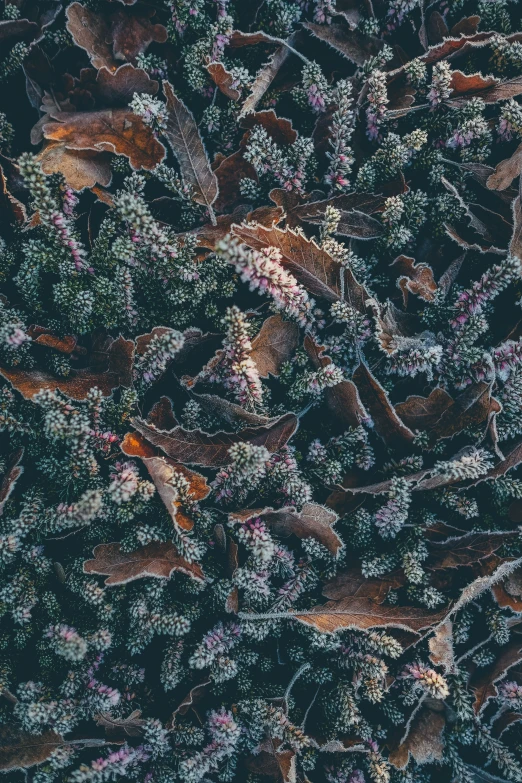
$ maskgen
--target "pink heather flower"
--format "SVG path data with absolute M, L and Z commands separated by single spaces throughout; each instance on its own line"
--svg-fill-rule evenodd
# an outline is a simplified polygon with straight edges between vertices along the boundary
M 518 705 L 522 705 L 522 686 L 514 681 L 505 681 L 498 688 L 500 697 L 508 703 L 515 703 Z
M 384 123 L 386 114 L 386 107 L 389 101 L 387 95 L 386 74 L 376 68 L 370 75 L 368 81 L 369 91 L 367 96 L 368 106 L 366 110 L 367 124 L 367 135 L 370 140 L 377 140 L 380 134 L 380 127 Z
M 434 698 L 441 699 L 446 699 L 449 695 L 449 689 L 444 678 L 434 670 L 418 662 L 406 666 L 402 676 L 404 678 L 412 678 L 417 681 L 428 694 Z
M 511 282 L 521 274 L 521 267 L 520 262 L 516 257 L 508 256 L 505 260 L 486 271 L 479 280 L 474 283 L 471 289 L 467 289 L 460 294 L 454 307 L 458 312 L 451 325 L 457 328 L 467 323 L 471 315 L 479 312 L 486 303 L 498 295 Z
M 445 100 L 450 96 L 451 90 L 451 84 L 452 74 L 449 63 L 444 60 L 435 64 L 433 70 L 432 82 L 427 97 L 432 109 L 436 108 Z
M 250 250 L 241 245 L 237 240 L 227 238 L 219 243 L 218 248 L 228 261 L 233 264 L 236 270 L 241 276 L 241 280 L 248 283 L 251 291 L 257 290 L 261 294 L 267 294 L 272 298 L 277 309 L 281 311 L 294 320 L 301 326 L 308 327 L 314 319 L 312 313 L 315 302 L 310 298 L 305 290 L 290 273 L 285 270 L 282 265 L 282 256 L 280 250 L 273 247 L 265 248 L 261 251 Z

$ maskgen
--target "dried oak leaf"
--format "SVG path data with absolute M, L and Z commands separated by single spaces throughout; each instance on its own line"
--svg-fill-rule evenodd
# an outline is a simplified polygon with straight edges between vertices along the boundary
M 302 26 L 320 40 L 326 43 L 356 65 L 361 66 L 370 58 L 378 54 L 383 45 L 382 41 L 375 37 L 366 35 L 357 30 L 350 30 L 347 24 L 333 23 L 326 25 L 305 22 Z
M 163 25 L 151 23 L 151 18 L 155 13 L 155 9 L 142 7 L 139 11 L 123 9 L 116 11 L 110 18 L 111 27 L 110 32 L 114 56 L 117 61 L 128 60 L 134 60 L 137 56 L 145 51 L 152 42 L 163 43 L 167 40 L 167 30 Z
M 78 192 L 88 188 L 94 188 L 97 184 L 105 187 L 109 186 L 112 180 L 112 172 L 110 164 L 110 155 L 104 152 L 100 153 L 89 150 L 69 150 L 64 143 L 50 143 L 45 145 L 41 152 L 37 156 L 45 174 L 59 173 L 63 175 L 69 187 Z
M 390 764 L 399 769 L 403 769 L 407 766 L 410 756 L 420 765 L 431 763 L 442 760 L 444 748 L 443 735 L 446 721 L 444 713 L 445 709 L 444 704 L 434 699 L 426 699 L 412 721 L 406 738 L 397 746 L 392 746 L 389 756 Z
M 496 683 L 504 678 L 508 669 L 520 662 L 522 659 L 522 635 L 515 630 L 512 630 L 512 637 L 508 644 L 500 648 L 494 662 L 484 668 L 479 668 L 470 676 L 469 687 L 475 693 L 474 711 L 478 714 L 483 710 L 490 698 L 495 697 L 498 693 Z
M 71 371 L 71 376 L 66 378 L 56 378 L 49 372 L 37 369 L 25 370 L 18 367 L 0 367 L 0 373 L 26 399 L 31 399 L 39 391 L 43 389 L 53 390 L 57 389 L 74 400 L 85 400 L 91 388 L 97 386 L 104 396 L 110 396 L 113 390 L 121 385 L 129 388 L 132 384 L 132 369 L 134 357 L 134 342 L 120 337 L 115 340 L 100 338 L 93 347 L 90 357 L 90 367 Z
M 415 435 L 399 418 L 384 389 L 365 363 L 361 362 L 353 373 L 353 380 L 358 390 L 362 403 L 374 422 L 375 430 L 383 439 L 387 445 L 403 445 L 414 440 Z
M 250 355 L 257 368 L 260 377 L 268 378 L 270 374 L 277 377 L 283 364 L 292 357 L 298 345 L 299 337 L 299 329 L 295 323 L 283 320 L 282 315 L 274 315 L 265 320 L 259 332 L 252 341 L 252 349 Z
M 144 463 L 164 504 L 168 511 L 174 524 L 188 531 L 193 528 L 194 522 L 190 516 L 186 513 L 178 499 L 178 493 L 171 483 L 173 473 L 178 472 L 188 481 L 193 500 L 197 502 L 206 498 L 210 491 L 209 487 L 204 476 L 167 457 L 158 454 L 157 450 L 152 446 L 139 433 L 127 433 L 121 445 L 121 450 L 128 456 L 139 457 Z
M 234 101 L 238 101 L 241 95 L 240 91 L 233 85 L 237 83 L 235 78 L 225 67 L 222 62 L 211 62 L 205 68 L 220 91 L 229 98 Z
M 163 396 L 153 405 L 147 417 L 147 421 L 160 429 L 170 429 L 178 425 L 179 422 L 177 421 L 173 410 L 172 401 L 169 397 Z
M 0 727 L 0 771 L 5 771 L 28 768 L 46 761 L 55 750 L 66 743 L 62 737 L 53 731 L 46 731 L 38 735 L 31 734 L 16 727 L 5 724 Z
M 212 215 L 212 206 L 218 195 L 218 181 L 215 174 L 212 170 L 197 126 L 193 116 L 182 101 L 176 96 L 170 83 L 163 81 L 163 87 L 167 101 L 168 118 L 165 133 L 171 147 L 178 160 L 183 178 L 186 184 L 192 188 L 194 201 L 208 208 Z
M 13 491 L 18 480 L 24 470 L 20 463 L 24 453 L 24 448 L 19 446 L 9 457 L 8 462 L 0 483 L 0 516 L 2 515 L 5 505 Z
M 130 422 L 150 443 L 160 448 L 169 456 L 178 461 L 183 463 L 208 467 L 220 467 L 229 463 L 228 449 L 234 444 L 240 442 L 248 442 L 253 445 L 264 446 L 272 453 L 283 447 L 294 434 L 298 425 L 297 417 L 292 413 L 287 413 L 269 424 L 258 427 L 245 429 L 237 433 L 218 432 L 210 435 L 199 430 L 189 431 L 180 426 L 168 431 L 159 430 L 140 419 L 134 419 Z
M 432 663 L 437 666 L 442 666 L 446 672 L 452 671 L 454 667 L 453 630 L 453 625 L 450 619 L 448 619 L 437 627 L 434 634 L 429 640 L 428 644 L 430 652 L 429 656 Z
M 402 293 L 405 308 L 408 303 L 408 294 L 411 293 L 418 296 L 425 301 L 433 301 L 437 289 L 437 285 L 434 279 L 433 270 L 427 264 L 421 263 L 417 264 L 413 258 L 401 255 L 392 262 L 391 266 L 396 268 L 396 270 L 400 276 L 396 282 Z
M 520 175 L 522 167 L 522 145 L 521 143 L 511 157 L 500 162 L 496 167 L 494 173 L 489 176 L 487 180 L 487 187 L 491 190 L 504 190 L 510 186 L 513 180 Z
M 172 542 L 152 542 L 133 552 L 122 552 L 120 542 L 97 545 L 93 551 L 94 559 L 85 561 L 83 565 L 83 573 L 90 574 L 108 575 L 104 583 L 108 586 L 115 586 L 146 577 L 169 578 L 174 571 L 179 571 L 199 581 L 204 581 L 204 575 L 199 563 L 190 563 L 180 555 Z
M 395 406 L 395 411 L 407 427 L 413 430 L 417 430 L 421 431 L 430 430 L 440 418 L 444 411 L 448 409 L 454 402 L 450 394 L 440 387 L 435 387 L 427 398 L 416 396 L 409 396 L 406 401 Z
M 156 139 L 152 130 L 143 120 L 128 109 L 121 108 L 87 112 L 63 112 L 54 114 L 55 122 L 46 123 L 43 128 L 44 137 L 49 140 L 63 143 L 67 149 L 105 151 L 123 155 L 128 158 L 131 166 L 136 170 L 141 168 L 151 170 L 164 159 L 166 152 L 162 144 Z
M 131 101 L 135 93 L 152 95 L 156 94 L 159 88 L 158 82 L 152 79 L 144 69 L 134 67 L 131 63 L 124 63 L 113 72 L 106 67 L 99 68 L 95 84 L 91 90 L 98 103 L 111 108 L 127 106 Z
M 112 739 L 125 738 L 126 736 L 135 737 L 139 737 L 143 736 L 143 728 L 146 724 L 145 720 L 141 718 L 141 710 L 135 710 L 125 718 L 117 718 L 110 715 L 110 713 L 102 712 L 95 716 L 96 724 L 104 728 L 107 736 Z
M 96 68 L 106 67 L 110 70 L 116 70 L 119 64 L 113 54 L 110 30 L 109 25 L 105 16 L 97 14 L 78 2 L 74 2 L 66 9 L 67 22 L 66 26 L 74 41 L 78 46 L 86 51 L 91 61 L 92 65 Z
M 286 537 L 290 535 L 294 535 L 301 539 L 313 538 L 325 546 L 332 555 L 337 555 L 342 545 L 342 541 L 332 527 L 337 520 L 337 514 L 318 504 L 312 503 L 305 503 L 299 512 L 295 507 L 286 507 L 276 510 L 271 508 L 249 509 L 229 514 L 229 519 L 233 521 L 244 521 L 260 516 L 266 524 L 277 536 Z
M 515 531 L 505 532 L 470 533 L 458 538 L 450 538 L 442 543 L 432 543 L 430 547 L 430 554 L 426 563 L 426 567 L 431 570 L 444 570 L 450 568 L 466 567 L 479 562 L 491 556 L 505 543 L 517 535 Z
M 321 606 L 317 606 L 306 612 L 298 611 L 293 615 L 302 623 L 313 626 L 318 631 L 328 633 L 347 628 L 365 630 L 372 628 L 397 628 L 418 633 L 439 623 L 446 615 L 448 610 L 444 609 L 437 611 L 428 610 L 423 608 L 406 606 L 384 606 L 367 597 L 350 596 L 337 601 L 330 601 Z
M 233 225 L 232 230 L 235 236 L 251 248 L 259 251 L 269 247 L 277 247 L 281 253 L 281 264 L 312 294 L 332 302 L 338 300 L 340 296 L 340 265 L 333 257 L 311 240 L 289 229 L 281 229 L 275 226 L 269 228 L 259 224 L 255 225 Z

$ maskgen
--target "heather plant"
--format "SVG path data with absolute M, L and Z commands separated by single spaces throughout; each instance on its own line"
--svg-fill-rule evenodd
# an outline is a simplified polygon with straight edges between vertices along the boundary
M 235 783 L 501 783 L 522 781 L 522 208 L 522 10 L 512 0 L 254 0 L 190 0 L 54 3 L 23 0 L 2 6 L 0 24 L 0 769 L 12 783 Z

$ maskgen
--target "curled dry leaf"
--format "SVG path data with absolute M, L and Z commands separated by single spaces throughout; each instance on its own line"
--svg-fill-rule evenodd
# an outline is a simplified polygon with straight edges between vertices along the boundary
M 165 133 L 171 147 L 178 160 L 185 183 L 191 187 L 194 200 L 207 208 L 213 218 L 212 206 L 218 195 L 218 181 L 215 174 L 212 170 L 198 129 L 193 116 L 182 101 L 175 94 L 170 82 L 164 82 L 163 87 L 167 101 L 168 118 Z
M 295 507 L 286 507 L 276 510 L 270 508 L 260 509 L 250 509 L 229 514 L 229 519 L 233 521 L 244 521 L 257 517 L 261 517 L 267 526 L 278 536 L 284 537 L 294 535 L 301 539 L 313 538 L 326 547 L 331 554 L 336 556 L 342 546 L 342 541 L 332 528 L 337 520 L 337 514 L 318 504 L 312 503 L 305 503 L 299 512 Z
M 398 745 L 390 749 L 389 759 L 392 765 L 399 769 L 403 769 L 407 766 L 410 756 L 420 765 L 441 761 L 443 757 L 444 748 L 443 735 L 446 721 L 444 712 L 445 708 L 443 704 L 434 699 L 426 699 L 412 721 L 407 737 Z
M 64 112 L 53 115 L 56 121 L 45 124 L 43 130 L 46 139 L 62 143 L 67 149 L 84 150 L 107 151 L 127 157 L 132 168 L 152 170 L 166 155 L 165 148 L 155 137 L 151 128 L 144 123 L 142 119 L 127 109 L 108 109 L 94 112 Z
M 500 80 L 491 76 L 484 77 L 479 73 L 468 75 L 459 70 L 454 70 L 451 74 L 451 78 L 450 87 L 452 91 L 450 98 L 450 102 L 459 104 L 467 102 L 472 97 L 482 97 L 487 90 L 494 87 L 500 83 Z M 459 99 L 459 95 L 464 97 Z
M 252 341 L 252 349 L 250 355 L 256 366 L 260 377 L 266 378 L 270 375 L 278 376 L 284 362 L 290 359 L 298 346 L 299 336 L 299 329 L 295 323 L 288 321 L 284 321 L 281 315 L 274 315 L 265 320 L 259 332 Z
M 110 396 L 113 390 L 119 386 L 131 387 L 132 383 L 132 369 L 134 357 L 134 342 L 120 337 L 115 340 L 101 337 L 94 345 L 89 358 L 91 363 L 85 368 L 72 371 L 68 378 L 57 378 L 47 371 L 37 369 L 25 370 L 18 367 L 0 367 L 0 373 L 26 399 L 31 399 L 41 389 L 58 390 L 75 400 L 85 400 L 92 387 L 97 386 L 104 396 Z
M 441 666 L 447 672 L 451 672 L 454 667 L 453 630 L 453 625 L 450 619 L 448 619 L 436 628 L 434 635 L 430 638 L 428 643 L 430 654 L 429 656 L 432 663 L 436 666 Z
M 297 132 L 293 127 L 291 120 L 276 115 L 273 109 L 269 109 L 249 114 L 241 118 L 240 123 L 241 127 L 249 130 L 256 126 L 261 125 L 270 137 L 279 145 L 288 145 L 292 144 L 296 141 L 298 136 Z M 245 134 L 241 142 L 241 146 L 244 147 L 248 139 L 248 134 Z
M 437 285 L 434 279 L 433 270 L 427 264 L 421 263 L 417 264 L 413 258 L 402 255 L 394 260 L 392 266 L 396 268 L 400 276 L 396 282 L 402 293 L 405 308 L 408 303 L 408 294 L 411 293 L 418 296 L 425 301 L 433 301 L 437 289 Z
M 500 162 L 496 167 L 493 173 L 487 178 L 487 187 L 492 190 L 504 190 L 509 187 L 514 179 L 520 175 L 522 167 L 522 145 L 521 143 L 511 157 Z
M 406 580 L 402 571 L 391 572 L 382 577 L 365 578 L 359 569 L 352 568 L 346 571 L 342 571 L 324 585 L 322 592 L 323 596 L 335 602 L 350 597 L 367 598 L 378 604 L 382 604 L 387 597 L 390 590 L 395 590 L 403 586 Z
M 326 43 L 352 62 L 361 67 L 370 57 L 376 56 L 382 47 L 382 40 L 366 35 L 357 30 L 351 30 L 346 24 L 334 23 L 323 25 L 305 22 L 302 26 L 320 40 Z
M 66 743 L 59 734 L 49 730 L 37 735 L 24 731 L 17 727 L 4 723 L 0 728 L 0 770 L 5 772 L 11 770 L 26 769 L 46 761 L 57 748 Z
M 225 67 L 222 62 L 211 62 L 205 67 L 214 82 L 221 92 L 233 101 L 238 101 L 241 95 L 240 91 L 233 85 L 237 82 L 234 77 Z
M 273 53 L 268 61 L 260 70 L 257 74 L 249 93 L 241 109 L 240 117 L 244 117 L 254 111 L 275 78 L 289 54 L 288 46 L 280 45 Z
M 188 431 L 179 426 L 169 431 L 158 430 L 140 419 L 134 419 L 131 423 L 150 443 L 162 449 L 167 455 L 180 462 L 208 467 L 220 467 L 229 463 L 228 449 L 235 443 L 247 442 L 257 446 L 265 446 L 271 454 L 283 447 L 296 431 L 298 424 L 297 416 L 289 413 L 266 425 L 254 428 L 248 428 L 236 433 L 218 432 L 211 435 L 197 430 Z
M 198 581 L 204 581 L 204 575 L 198 563 L 190 563 L 180 555 L 172 542 L 152 542 L 133 552 L 122 552 L 120 543 L 115 542 L 96 546 L 93 551 L 94 559 L 85 561 L 83 565 L 83 571 L 87 574 L 96 574 L 108 576 L 104 583 L 108 586 L 115 586 L 127 583 L 144 577 L 169 578 L 174 571 L 178 571 L 187 575 Z
M 470 677 L 469 686 L 475 695 L 474 710 L 477 714 L 483 710 L 490 698 L 495 697 L 498 693 L 496 684 L 503 679 L 510 668 L 522 661 L 522 635 L 513 628 L 511 640 L 499 649 L 493 662 L 487 666 L 478 668 Z
M 15 487 L 16 483 L 24 470 L 23 466 L 20 463 L 24 453 L 24 448 L 19 446 L 9 457 L 6 468 L 0 483 L 0 517 L 3 513 L 4 508 Z
M 244 159 L 244 150 L 241 149 L 221 161 L 214 171 L 218 183 L 219 193 L 218 197 L 215 203 L 215 207 L 218 212 L 224 212 L 232 209 L 244 200 L 240 190 L 240 184 L 243 179 L 251 179 L 257 182 L 258 180 L 257 174 L 252 164 Z
M 202 700 L 212 681 L 208 680 L 198 684 L 193 687 L 180 703 L 174 711 L 170 722 L 167 726 L 167 728 L 174 726 L 176 715 L 184 715 Z
M 297 779 L 296 774 L 296 755 L 294 750 L 279 750 L 277 747 L 280 741 L 269 738 L 259 745 L 254 755 L 250 755 L 246 760 L 246 767 L 252 772 L 258 775 L 275 780 L 278 783 L 296 783 Z
M 169 513 L 174 524 L 189 532 L 193 527 L 194 523 L 190 516 L 185 513 L 178 499 L 178 492 L 171 483 L 173 472 L 178 472 L 188 481 L 193 500 L 197 502 L 204 499 L 209 494 L 210 489 L 204 476 L 167 457 L 159 456 L 157 450 L 152 446 L 139 433 L 127 433 L 121 445 L 121 449 L 126 456 L 138 457 L 143 461 L 154 483 L 159 494 Z
M 413 432 L 399 418 L 384 389 L 365 363 L 361 362 L 356 369 L 353 375 L 353 380 L 358 390 L 363 405 L 373 420 L 376 432 L 382 437 L 386 444 L 399 446 L 411 442 L 415 437 Z
M 146 724 L 145 720 L 141 718 L 141 710 L 135 710 L 125 718 L 119 718 L 111 716 L 110 713 L 103 712 L 95 716 L 96 724 L 104 728 L 107 736 L 112 739 L 116 739 L 128 737 L 139 737 L 143 736 L 143 729 Z

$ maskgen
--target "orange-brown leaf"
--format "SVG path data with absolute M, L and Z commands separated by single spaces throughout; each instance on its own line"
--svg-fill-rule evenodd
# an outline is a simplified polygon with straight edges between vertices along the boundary
M 274 315 L 265 320 L 259 332 L 252 342 L 251 358 L 256 365 L 260 377 L 266 378 L 270 375 L 278 376 L 284 362 L 292 357 L 298 345 L 299 331 L 295 323 L 283 320 L 282 315 Z
M 5 724 L 0 727 L 0 771 L 5 771 L 28 768 L 46 761 L 57 748 L 64 744 L 63 738 L 53 731 L 49 730 L 37 735 L 26 732 L 17 727 Z

